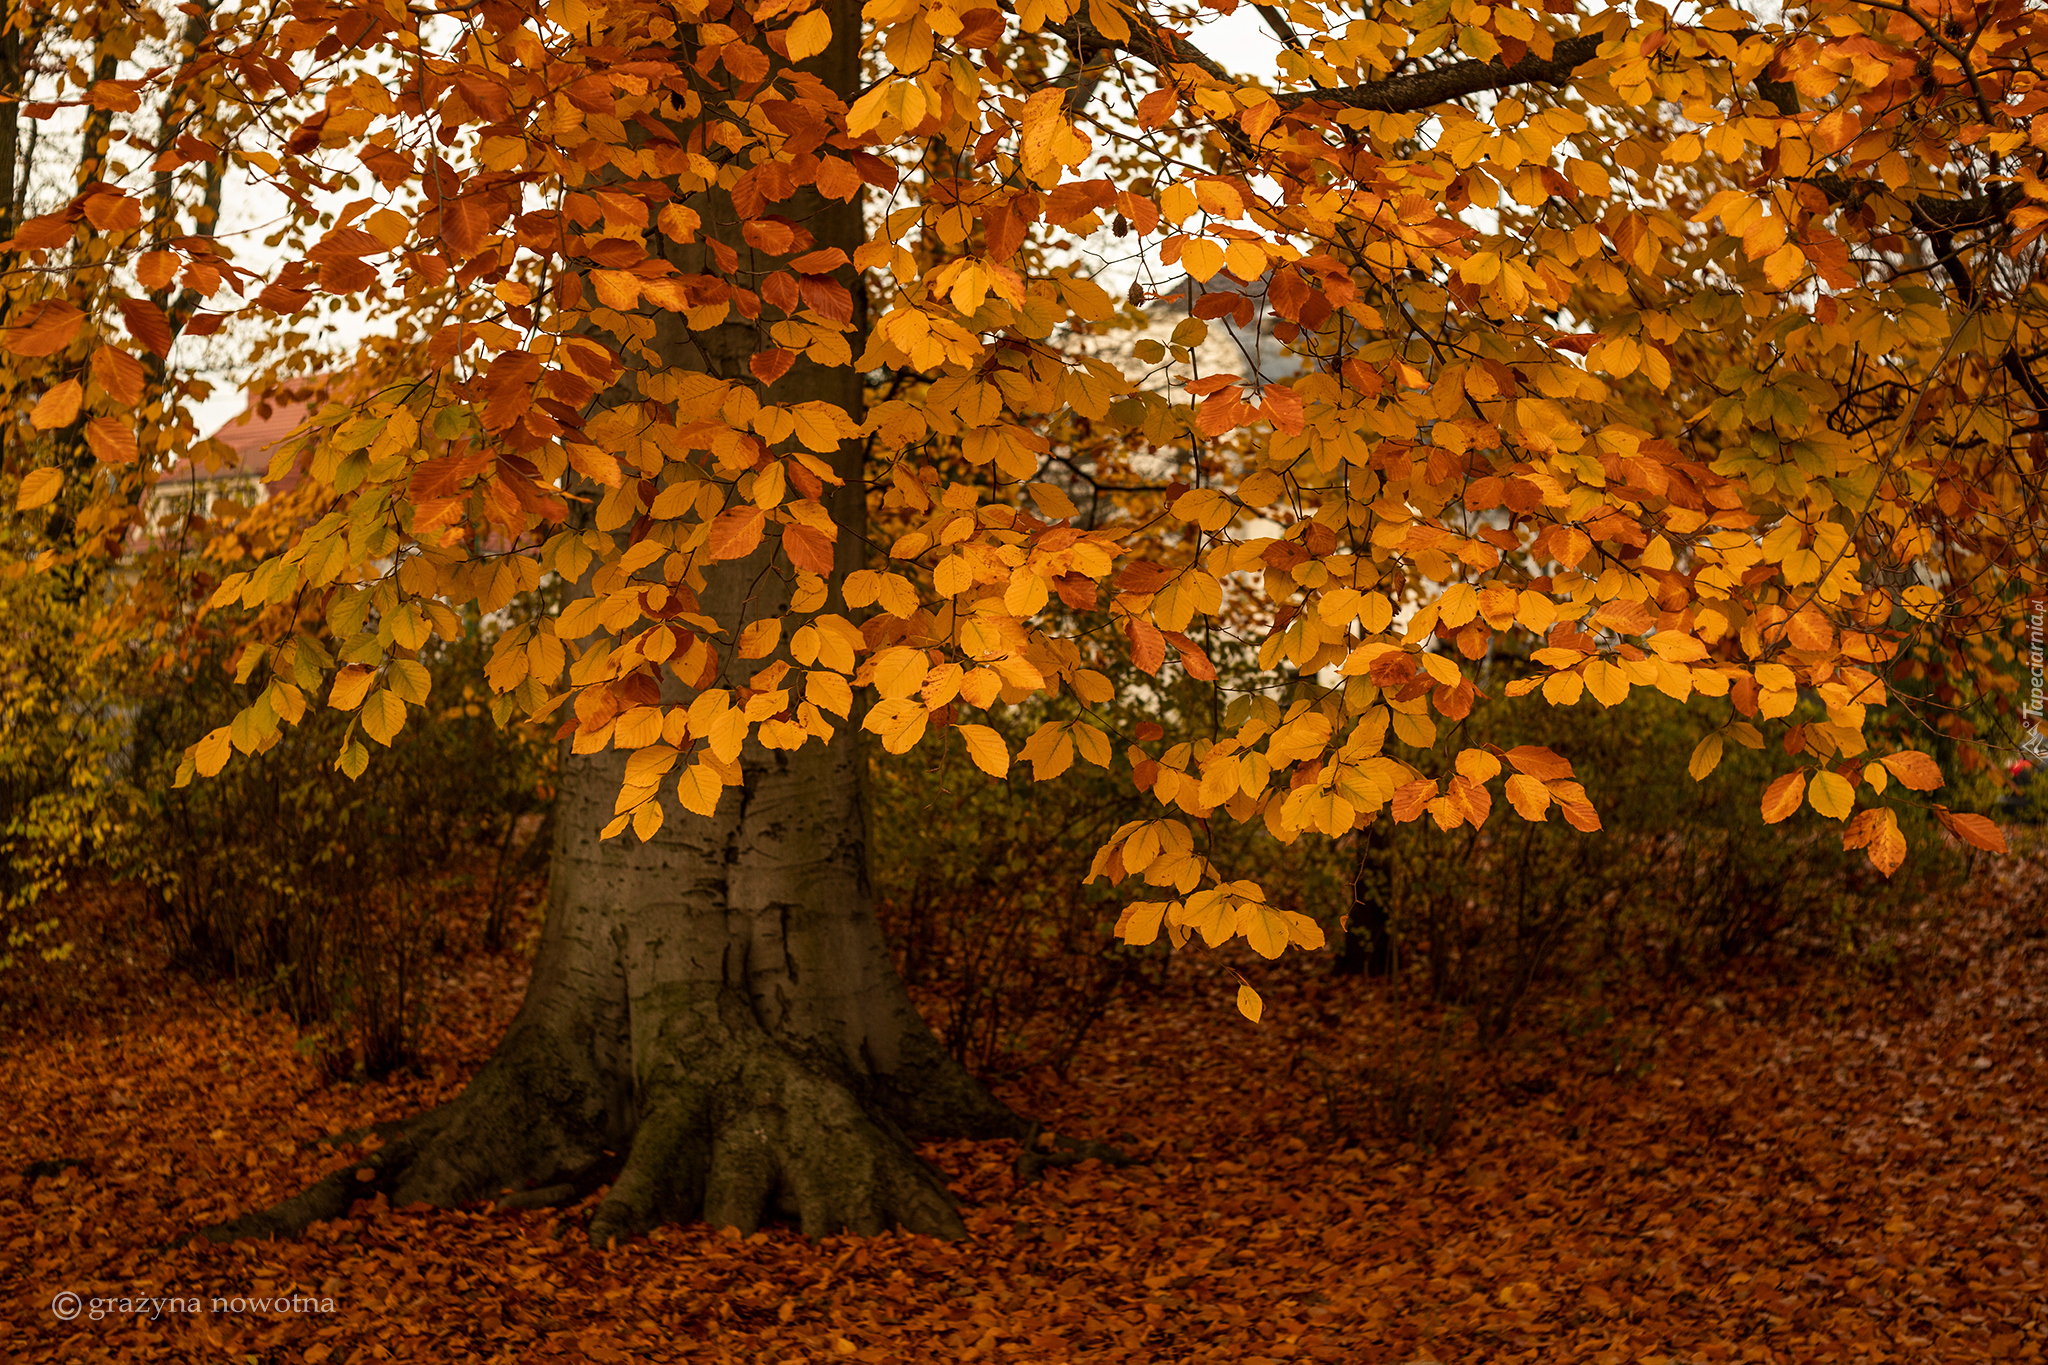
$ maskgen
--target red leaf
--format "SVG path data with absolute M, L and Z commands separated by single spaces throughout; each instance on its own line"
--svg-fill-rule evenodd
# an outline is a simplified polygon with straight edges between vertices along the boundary
M 749 360 L 749 369 L 757 380 L 765 386 L 773 384 L 790 371 L 796 358 L 793 352 L 779 348 L 754 354 Z
M 849 322 L 852 318 L 852 298 L 848 288 L 832 277 L 823 275 L 803 275 L 800 281 L 800 291 L 803 303 L 830 321 Z

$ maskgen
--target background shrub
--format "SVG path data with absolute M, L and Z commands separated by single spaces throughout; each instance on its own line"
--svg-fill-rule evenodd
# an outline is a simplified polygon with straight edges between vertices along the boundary
M 134 717 L 128 776 L 138 798 L 114 858 L 116 870 L 155 890 L 174 961 L 195 972 L 239 981 L 317 1032 L 330 1071 L 381 1074 L 414 1057 L 431 961 L 449 945 L 455 903 L 465 902 L 480 947 L 500 946 L 515 889 L 545 864 L 555 745 L 525 727 L 501 728 L 491 719 L 481 677 L 493 634 L 472 617 L 460 641 L 434 643 L 421 657 L 433 680 L 428 712 L 372 756 L 372 772 L 352 782 L 334 764 L 350 715 L 316 705 L 267 752 L 237 758 L 219 776 L 174 789 L 170 781 L 186 745 L 232 717 L 248 698 L 219 658 L 209 658 L 161 677 Z
M 1841 824 L 1805 810 L 1776 827 L 1763 824 L 1757 794 L 1786 755 L 1727 744 L 1721 766 L 1701 783 L 1686 773 L 1693 747 L 1718 721 L 1657 694 L 1638 691 L 1620 708 L 1550 708 L 1537 697 L 1489 703 L 1443 744 L 1446 751 L 1488 742 L 1504 748 L 1544 741 L 1573 763 L 1603 821 L 1600 831 L 1582 834 L 1557 817 L 1536 825 L 1500 809 L 1482 828 L 1442 832 L 1427 820 L 1393 828 L 1389 922 L 1395 951 L 1425 976 L 1432 999 L 1470 1010 L 1484 1041 L 1504 1036 L 1525 1000 L 1538 990 L 1590 991 L 1607 981 L 1645 975 L 1671 981 L 1697 978 L 1732 959 L 1777 944 L 1804 950 L 1858 949 L 1901 922 L 1914 906 L 1961 871 L 1963 861 L 1930 819 L 1903 803 L 1898 811 L 1913 852 L 1889 880 L 1840 843 Z

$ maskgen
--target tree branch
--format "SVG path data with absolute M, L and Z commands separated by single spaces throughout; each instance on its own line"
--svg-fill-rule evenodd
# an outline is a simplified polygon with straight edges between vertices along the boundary
M 1577 69 L 1592 60 L 1604 39 L 1598 35 L 1578 35 L 1557 41 L 1551 59 L 1545 60 L 1528 53 L 1510 67 L 1497 60 L 1468 61 L 1437 69 L 1340 88 L 1285 92 L 1274 97 L 1286 109 L 1312 104 L 1329 104 L 1388 113 L 1416 112 L 1472 94 L 1530 84 L 1566 85 Z
M 1476 93 L 1530 84 L 1566 84 L 1577 69 L 1592 60 L 1604 39 L 1599 35 L 1576 35 L 1558 40 L 1549 60 L 1529 53 L 1510 66 L 1496 60 L 1463 62 L 1432 70 L 1345 87 L 1284 92 L 1274 96 L 1283 109 L 1322 104 L 1392 113 L 1413 112 Z M 1127 53 L 1160 70 L 1176 65 L 1191 66 L 1218 81 L 1236 84 L 1240 80 L 1187 41 L 1138 12 L 1126 12 L 1133 30 L 1128 39 L 1113 39 L 1079 15 L 1054 28 L 1078 48 Z
M 1305 45 L 1285 14 L 1273 4 L 1257 3 L 1253 6 L 1270 29 L 1281 42 L 1291 49 L 1298 51 L 1306 51 Z

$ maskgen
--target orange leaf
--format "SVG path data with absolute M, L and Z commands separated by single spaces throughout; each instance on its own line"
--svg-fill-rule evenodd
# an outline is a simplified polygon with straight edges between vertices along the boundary
M 0 344 L 16 355 L 38 357 L 51 355 L 63 349 L 76 336 L 84 321 L 84 312 L 69 303 L 47 300 L 37 305 L 24 322 L 0 333 Z
M 136 88 L 138 82 L 107 79 L 96 82 L 88 92 L 89 101 L 94 109 L 117 112 L 134 112 L 140 108 L 140 100 Z
M 1392 815 L 1397 822 L 1406 823 L 1419 818 L 1431 801 L 1438 797 L 1438 789 L 1435 782 L 1425 778 L 1404 784 L 1395 790 L 1392 806 Z
M 38 430 L 49 431 L 67 426 L 78 417 L 83 395 L 83 387 L 76 378 L 66 380 L 47 391 L 36 404 L 30 415 L 31 425 Z
M 42 250 L 71 243 L 76 234 L 75 222 L 82 211 L 75 209 L 66 212 L 47 214 L 32 218 L 23 223 L 10 243 L 13 250 L 20 251 Z
M 760 508 L 749 506 L 731 509 L 719 515 L 711 524 L 707 549 L 713 562 L 743 558 L 760 544 L 766 517 Z
M 1762 796 L 1761 805 L 1762 817 L 1766 823 L 1776 824 L 1783 821 L 1798 809 L 1804 796 L 1807 778 L 1804 771 L 1795 771 L 1781 776 L 1770 785 Z
M 121 404 L 132 407 L 142 403 L 145 377 L 141 363 L 123 349 L 103 345 L 94 352 L 90 364 L 92 377 L 108 395 Z
M 140 227 L 142 219 L 141 201 L 118 192 L 101 192 L 87 199 L 83 206 L 84 216 L 94 227 L 104 232 L 132 230 Z
M 1166 643 L 1163 635 L 1152 623 L 1134 617 L 1127 620 L 1126 631 L 1130 645 L 1133 664 L 1147 674 L 1156 675 L 1164 660 Z
M 1921 751 L 1903 751 L 1880 759 L 1885 769 L 1910 789 L 1920 791 L 1934 790 L 1944 784 L 1938 765 L 1932 757 Z
M 458 260 L 466 260 L 475 254 L 490 223 L 490 214 L 480 197 L 470 196 L 443 202 L 441 213 L 441 235 L 445 244 Z
M 1543 782 L 1570 778 L 1573 770 L 1569 762 L 1545 747 L 1523 745 L 1506 751 L 1505 757 L 1517 771 Z
M 172 343 L 172 335 L 168 321 L 156 304 L 148 300 L 124 297 L 118 301 L 118 306 L 128 330 L 135 339 L 159 357 L 167 357 Z
M 142 254 L 136 261 L 137 278 L 144 288 L 153 292 L 166 288 L 175 277 L 179 266 L 179 257 L 171 251 L 151 251 Z
M 1942 807 L 1936 807 L 1936 815 L 1940 822 L 1961 840 L 1971 845 L 1994 853 L 2003 854 L 2008 851 L 2007 842 L 2001 829 L 1986 817 L 1974 814 L 1955 814 Z
M 17 492 L 16 511 L 26 511 L 41 507 L 54 500 L 64 481 L 64 472 L 58 468 L 45 467 L 32 470 L 22 478 Z
M 95 457 L 103 463 L 114 465 L 132 463 L 138 458 L 139 450 L 135 432 L 125 421 L 111 417 L 98 417 L 88 422 L 85 429 L 85 438 Z
M 1871 863 L 1888 877 L 1903 863 L 1907 845 L 1898 827 L 1895 814 L 1889 809 L 1879 807 L 1859 812 L 1844 831 L 1842 844 L 1845 849 L 1864 848 Z
M 801 524 L 787 524 L 782 533 L 783 549 L 790 561 L 799 569 L 822 575 L 830 574 L 834 565 L 834 541 L 823 532 Z
M 1302 399 L 1296 391 L 1286 386 L 1275 384 L 1266 387 L 1262 394 L 1262 409 L 1275 428 L 1287 434 L 1298 435 L 1305 429 L 1305 411 Z

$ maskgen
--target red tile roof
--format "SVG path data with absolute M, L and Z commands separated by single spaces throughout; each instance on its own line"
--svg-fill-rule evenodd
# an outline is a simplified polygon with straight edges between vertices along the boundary
M 162 481 L 197 482 L 262 477 L 283 440 L 303 424 L 317 402 L 328 396 L 324 375 L 303 385 L 281 388 L 263 399 L 252 393 L 249 408 L 209 435 L 228 447 L 233 457 L 223 466 L 211 457 L 196 464 L 187 456 L 163 473 Z M 273 493 L 288 491 L 300 481 L 300 471 L 294 468 L 268 486 Z

